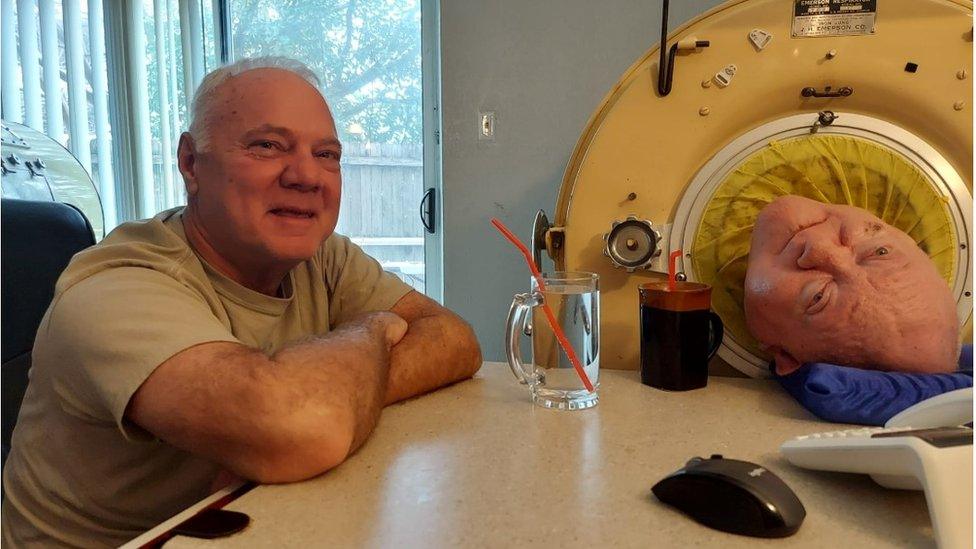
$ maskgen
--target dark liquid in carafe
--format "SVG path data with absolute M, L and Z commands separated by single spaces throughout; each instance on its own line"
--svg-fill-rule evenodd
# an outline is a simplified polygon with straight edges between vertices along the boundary
M 645 306 L 641 306 L 641 374 L 642 382 L 653 387 L 669 390 L 685 390 L 705 387 L 707 382 L 709 346 L 709 314 L 707 310 L 684 311 L 673 311 Z

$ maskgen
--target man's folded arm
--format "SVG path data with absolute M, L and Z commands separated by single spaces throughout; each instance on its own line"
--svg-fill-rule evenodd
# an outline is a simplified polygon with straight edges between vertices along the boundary
M 263 483 L 295 481 L 317 475 L 339 464 L 363 443 L 377 422 L 386 392 L 391 346 L 401 339 L 407 324 L 391 313 L 373 313 L 344 325 L 322 337 L 313 337 L 289 346 L 270 357 L 258 351 L 230 341 L 206 343 L 181 351 L 158 366 L 133 395 L 125 414 L 128 419 L 168 443 L 214 461 L 238 475 Z
M 390 310 L 407 321 L 409 327 L 405 337 L 392 349 L 390 370 L 385 402 L 389 404 L 471 377 L 482 365 L 481 348 L 471 327 L 457 315 L 428 297 L 412 290 L 399 300 Z

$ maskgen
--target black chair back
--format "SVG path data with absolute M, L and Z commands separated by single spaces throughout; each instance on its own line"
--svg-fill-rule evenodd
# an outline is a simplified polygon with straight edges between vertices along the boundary
M 40 202 L 11 199 L 0 199 L 0 256 L 2 271 L 0 278 L 0 354 L 0 384 L 2 395 L 0 422 L 2 426 L 2 459 L 4 464 L 10 449 L 11 436 L 27 386 L 33 344 L 38 326 L 52 299 L 56 281 L 74 254 L 96 243 L 92 227 L 81 211 L 71 205 L 55 202 Z

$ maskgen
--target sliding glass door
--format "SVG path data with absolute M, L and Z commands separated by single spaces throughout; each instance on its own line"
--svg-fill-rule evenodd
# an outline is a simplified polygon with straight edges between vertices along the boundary
M 0 0 L 2 31 L 2 112 L 4 119 L 29 125 L 67 146 L 89 172 L 99 188 L 107 230 L 124 221 L 150 217 L 162 210 L 185 204 L 184 184 L 175 164 L 178 137 L 187 127 L 192 93 L 204 75 L 224 62 L 243 57 L 278 55 L 295 58 L 309 65 L 320 77 L 344 145 L 343 166 L 344 188 L 338 229 L 413 287 L 437 299 L 441 298 L 439 212 L 431 189 L 439 186 L 437 0 Z

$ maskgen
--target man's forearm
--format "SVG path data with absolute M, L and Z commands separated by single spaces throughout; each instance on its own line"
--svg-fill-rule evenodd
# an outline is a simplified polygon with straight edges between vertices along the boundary
M 265 483 L 295 481 L 314 476 L 339 464 L 366 439 L 376 422 L 384 402 L 389 371 L 389 349 L 407 327 L 403 320 L 384 312 L 318 337 L 290 345 L 269 358 L 259 351 L 237 343 L 213 342 L 191 347 L 169 358 L 154 370 L 131 399 L 125 417 L 166 442 L 210 460 L 243 477 Z M 393 337 L 383 336 L 386 325 L 399 325 Z
M 336 405 L 351 412 L 354 429 L 349 450 L 350 454 L 361 446 L 377 423 L 384 401 L 388 381 L 389 355 L 382 340 L 382 335 L 372 332 L 364 325 L 353 323 L 328 334 L 323 338 L 317 337 L 293 344 L 280 351 L 271 359 L 279 363 L 278 368 L 295 374 L 295 378 L 307 377 L 308 384 L 297 390 L 306 392 L 304 397 L 295 400 L 326 402 L 338 399 L 343 400 Z M 337 360 L 323 362 L 323 351 L 334 356 Z
M 482 364 L 482 357 L 479 345 L 473 331 L 461 318 L 445 310 L 443 314 L 420 317 L 410 322 L 406 336 L 392 349 L 389 379 L 386 395 L 386 405 L 417 395 L 428 392 L 443 386 L 472 376 Z

